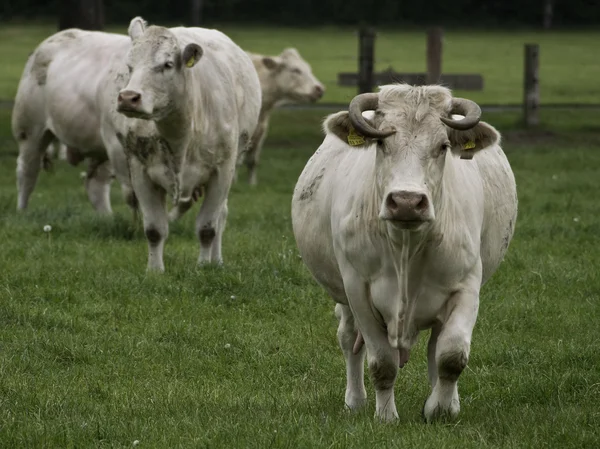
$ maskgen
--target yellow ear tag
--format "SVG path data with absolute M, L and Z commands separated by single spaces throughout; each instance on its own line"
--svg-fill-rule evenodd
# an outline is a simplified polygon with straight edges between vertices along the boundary
M 186 63 L 186 65 L 189 69 L 190 68 L 194 65 L 195 61 L 195 60 L 194 56 L 191 56 Z
M 469 141 L 463 144 L 463 149 L 466 150 L 474 149 L 476 145 L 473 141 Z
M 362 136 L 358 135 L 353 127 L 350 127 L 349 133 L 347 137 L 348 144 L 352 146 L 356 146 L 361 145 L 365 143 L 365 139 Z

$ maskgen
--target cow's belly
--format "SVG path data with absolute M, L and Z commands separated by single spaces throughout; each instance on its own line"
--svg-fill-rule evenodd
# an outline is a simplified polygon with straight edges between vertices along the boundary
M 84 102 L 80 104 L 76 101 L 62 100 L 54 95 L 49 95 L 47 102 L 47 126 L 59 140 L 68 146 L 79 149 L 82 154 L 89 155 L 96 153 L 103 155 L 106 153 L 102 141 L 100 133 L 100 119 L 97 113 L 91 110 Z

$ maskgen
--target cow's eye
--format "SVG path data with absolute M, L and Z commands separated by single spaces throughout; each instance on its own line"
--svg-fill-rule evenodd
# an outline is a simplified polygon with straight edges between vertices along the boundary
M 169 69 L 173 68 L 174 64 L 172 63 L 174 62 L 168 61 L 166 63 L 165 61 L 164 67 L 165 69 Z
M 292 69 L 292 73 L 300 75 L 301 73 L 302 75 L 302 73 L 301 69 L 297 68 L 293 68 L 295 69 Z
M 440 150 L 442 153 L 447 151 L 450 150 L 450 143 L 446 142 L 441 145 Z
M 132 71 L 132 66 L 128 65 L 127 66 L 128 71 L 131 75 Z

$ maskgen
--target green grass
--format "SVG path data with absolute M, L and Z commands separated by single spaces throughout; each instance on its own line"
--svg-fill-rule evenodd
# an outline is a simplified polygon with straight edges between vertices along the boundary
M 600 90 L 597 86 L 600 78 L 600 61 L 597 56 L 597 48 L 600 37 L 599 31 L 530 32 L 522 31 L 477 31 L 466 30 L 446 30 L 444 41 L 443 69 L 445 73 L 481 73 L 484 78 L 484 90 L 480 92 L 468 92 L 456 91 L 457 95 L 466 96 L 478 102 L 506 104 L 522 102 L 524 43 L 540 43 L 540 87 L 542 103 L 600 103 Z M 246 50 L 277 55 L 284 47 L 293 46 L 312 64 L 315 75 L 326 85 L 327 91 L 322 101 L 332 103 L 348 103 L 357 89 L 337 86 L 337 72 L 357 71 L 357 38 L 355 30 L 332 28 L 310 29 L 267 28 L 224 26 L 220 28 Z M 0 53 L 4 57 L 0 68 L 0 99 L 14 99 L 19 78 L 28 55 L 40 41 L 57 30 L 53 25 L 8 25 L 0 28 Z M 376 70 L 384 70 L 391 66 L 400 72 L 425 71 L 425 31 L 397 31 L 384 29 L 379 31 L 376 44 Z M 112 26 L 109 31 L 126 33 L 126 26 Z
M 590 114 L 543 112 L 544 127 L 533 134 L 516 128 L 516 115 L 490 113 L 485 118 L 503 131 L 505 146 L 517 178 L 521 205 L 516 234 L 504 264 L 484 289 L 469 364 L 459 383 L 463 407 L 457 423 L 424 425 L 419 414 L 428 393 L 423 335 L 396 384 L 399 422 L 387 426 L 374 421 L 374 392 L 367 377 L 369 406 L 356 416 L 343 411 L 344 363 L 336 341 L 333 305 L 301 264 L 292 235 L 289 210 L 292 188 L 304 164 L 322 139 L 319 130 L 322 111 L 281 111 L 275 116 L 260 172 L 260 185 L 253 191 L 240 181 L 230 195 L 230 216 L 224 240 L 224 268 L 195 268 L 198 245 L 193 233 L 193 213 L 172 227 L 166 248 L 166 274 L 146 275 L 146 243 L 140 228 L 134 226 L 116 188 L 112 190 L 116 217 L 100 219 L 90 210 L 76 169 L 58 161 L 54 174 L 42 174 L 27 213 L 15 213 L 15 145 L 10 137 L 7 111 L 0 111 L 0 448 L 77 447 L 130 447 L 135 439 L 144 448 L 231 447 L 348 448 L 411 447 L 434 448 L 594 448 L 600 440 L 600 339 L 597 332 L 600 319 L 600 203 L 597 198 L 600 160 L 600 125 Z M 41 228 L 48 223 L 54 228 L 48 235 Z

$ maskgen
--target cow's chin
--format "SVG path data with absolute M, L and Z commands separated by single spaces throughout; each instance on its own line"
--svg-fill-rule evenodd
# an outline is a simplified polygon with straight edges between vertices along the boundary
M 318 101 L 321 97 L 322 96 L 311 94 L 292 93 L 288 96 L 287 101 L 288 105 L 290 103 L 314 103 Z
M 385 219 L 388 229 L 395 231 L 407 231 L 416 232 L 423 231 L 428 225 L 431 222 L 427 220 L 421 220 L 401 221 L 397 220 Z

